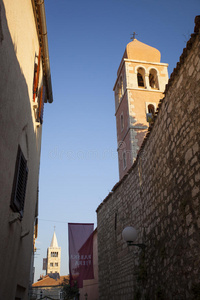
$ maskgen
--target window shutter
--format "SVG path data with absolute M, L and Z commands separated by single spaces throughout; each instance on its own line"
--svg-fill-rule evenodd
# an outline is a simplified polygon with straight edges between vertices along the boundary
M 45 94 L 46 90 L 44 84 L 41 88 L 39 103 L 38 116 L 38 120 L 42 125 L 43 121 L 43 117 L 44 107 Z
M 21 217 L 23 217 L 24 205 L 26 190 L 26 189 L 28 174 L 27 162 L 21 150 L 20 145 L 18 148 L 18 152 L 15 169 L 15 174 L 13 184 L 13 190 L 11 200 L 11 205 L 10 205 L 13 210 L 13 211 L 18 212 L 20 213 Z
M 35 73 L 34 74 L 34 81 L 33 96 L 33 100 L 35 103 L 35 100 L 38 88 L 39 77 L 40 67 L 41 50 L 41 48 L 39 48 L 39 49 L 39 53 L 38 58 L 37 69 Z

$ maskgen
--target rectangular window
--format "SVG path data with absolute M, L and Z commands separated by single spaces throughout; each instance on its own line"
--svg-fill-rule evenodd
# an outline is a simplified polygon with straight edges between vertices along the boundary
M 55 263 L 55 266 L 58 267 L 58 263 Z
M 24 207 L 25 198 L 28 174 L 27 162 L 19 145 L 18 149 L 17 160 L 16 158 L 15 172 L 13 184 L 13 187 L 10 206 L 14 212 L 19 212 L 21 216 L 22 217 L 23 217 Z
M 53 267 L 53 263 L 50 263 L 50 267 Z

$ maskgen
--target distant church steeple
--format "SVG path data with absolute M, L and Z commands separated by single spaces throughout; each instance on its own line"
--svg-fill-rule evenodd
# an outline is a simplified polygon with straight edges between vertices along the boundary
M 50 247 L 53 248 L 58 248 L 58 244 L 56 236 L 55 231 L 54 232 L 51 243 Z
M 138 151 L 147 132 L 150 121 L 156 110 L 159 100 L 163 98 L 163 93 L 168 80 L 168 72 L 167 70 L 168 64 L 160 63 L 160 52 L 156 49 L 145 44 L 137 40 L 134 32 L 133 37 L 133 41 L 127 45 L 117 73 L 117 79 L 113 89 L 115 93 L 115 111 L 117 130 L 118 152 L 119 174 L 120 179 L 126 174 L 136 158 Z
M 61 255 L 61 247 L 58 247 L 58 245 L 57 238 L 55 232 L 55 228 L 54 231 L 52 239 L 50 246 L 47 250 L 47 268 L 46 272 L 47 274 L 52 273 L 58 273 L 60 274 Z

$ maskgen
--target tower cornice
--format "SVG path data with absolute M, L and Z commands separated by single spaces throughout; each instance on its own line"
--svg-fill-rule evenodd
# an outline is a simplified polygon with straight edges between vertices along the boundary
M 131 62 L 133 62 L 145 64 L 150 64 L 154 65 L 167 66 L 168 68 L 168 63 L 153 62 L 143 61 L 130 59 L 124 58 L 124 61 Z

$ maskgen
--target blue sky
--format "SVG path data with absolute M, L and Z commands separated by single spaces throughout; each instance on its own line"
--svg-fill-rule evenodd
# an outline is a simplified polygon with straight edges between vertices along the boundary
M 68 242 L 67 223 L 92 222 L 97 226 L 96 215 L 96 209 L 107 195 L 118 180 L 117 142 L 114 109 L 114 101 L 113 88 L 116 78 L 116 73 L 126 46 L 130 41 L 131 34 L 136 31 L 138 40 L 156 48 L 161 52 L 161 62 L 169 64 L 169 75 L 173 70 L 186 43 L 194 29 L 194 17 L 200 13 L 200 0 L 170 0 L 166 1 L 154 0 L 143 0 L 139 1 L 129 0 L 45 0 L 51 72 L 54 102 L 45 105 L 42 144 L 40 175 L 39 204 L 39 232 L 36 244 L 37 250 L 35 257 L 35 282 L 42 273 L 42 260 L 46 255 L 47 249 L 50 245 L 54 229 L 54 225 L 62 255 L 61 260 L 61 275 L 68 275 Z

